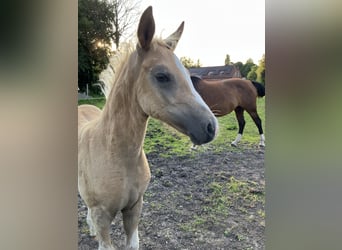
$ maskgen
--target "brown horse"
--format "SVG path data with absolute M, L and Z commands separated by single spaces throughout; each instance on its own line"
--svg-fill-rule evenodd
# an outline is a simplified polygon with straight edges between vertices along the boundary
M 191 80 L 185 69 L 173 52 L 182 34 L 184 23 L 180 25 L 176 32 L 164 40 L 154 39 L 155 25 L 151 6 L 144 11 L 141 17 L 138 28 L 138 43 L 121 61 L 120 65 L 112 65 L 114 70 L 108 67 L 107 77 L 113 75 L 114 79 L 110 81 L 111 88 L 103 111 L 90 105 L 79 105 L 78 162 L 78 182 L 79 192 L 88 207 L 87 222 L 90 228 L 90 235 L 96 235 L 99 245 L 99 249 L 114 249 L 109 232 L 111 223 L 117 213 L 121 212 L 123 216 L 123 224 L 126 235 L 126 249 L 139 249 L 138 224 L 143 202 L 143 196 L 150 180 L 150 169 L 143 148 L 144 139 L 149 115 L 172 126 L 181 132 L 189 136 L 192 142 L 199 145 L 209 142 L 215 137 L 218 125 L 216 118 L 193 87 Z
M 197 76 L 191 76 L 191 79 L 196 90 L 207 104 L 210 108 L 216 117 L 224 116 L 230 113 L 234 110 L 239 124 L 239 130 L 236 139 L 230 144 L 233 146 L 237 146 L 237 144 L 240 140 L 242 136 L 245 124 L 244 113 L 245 109 L 247 111 L 257 126 L 260 136 L 260 141 L 259 146 L 265 147 L 265 139 L 262 127 L 262 122 L 257 112 L 256 98 L 265 96 L 265 89 L 263 85 L 254 81 L 239 79 L 241 78 L 234 78 L 225 80 L 213 81 L 206 81 Z

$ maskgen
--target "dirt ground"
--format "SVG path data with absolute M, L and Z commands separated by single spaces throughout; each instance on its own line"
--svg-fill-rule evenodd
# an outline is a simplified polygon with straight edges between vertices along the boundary
M 143 209 L 139 226 L 140 249 L 237 249 L 241 250 L 252 249 L 265 249 L 265 187 L 264 164 L 264 149 L 256 146 L 246 145 L 240 145 L 237 150 L 227 145 L 227 151 L 218 153 L 212 148 L 192 152 L 189 156 L 162 158 L 155 154 L 147 155 L 151 170 L 151 181 L 144 197 Z M 86 223 L 86 208 L 79 196 L 78 209 L 79 241 L 79 249 L 97 249 L 97 243 L 95 239 L 89 236 L 89 230 Z M 112 223 L 112 239 L 117 249 L 124 249 L 125 235 L 122 226 L 122 219 L 120 214 Z

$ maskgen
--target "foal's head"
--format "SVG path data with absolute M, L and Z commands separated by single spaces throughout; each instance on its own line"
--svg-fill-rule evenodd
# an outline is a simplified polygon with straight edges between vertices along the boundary
M 184 21 L 174 33 L 164 40 L 158 39 L 153 39 L 155 28 L 154 19 L 152 13 L 152 7 L 148 7 L 141 17 L 138 29 L 138 38 L 139 42 L 137 46 L 136 57 L 133 61 L 136 66 L 134 74 L 136 78 L 136 97 L 139 105 L 145 114 L 160 120 L 170 125 L 185 134 L 189 136 L 192 142 L 199 145 L 211 141 L 215 136 L 217 129 L 217 120 L 199 95 L 194 89 L 189 75 L 184 67 L 177 57 L 173 53 L 184 29 Z

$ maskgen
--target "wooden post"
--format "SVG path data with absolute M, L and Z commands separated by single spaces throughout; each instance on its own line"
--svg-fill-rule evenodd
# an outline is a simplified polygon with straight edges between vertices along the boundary
M 88 92 L 89 94 L 88 84 L 86 84 L 86 91 L 87 99 L 89 99 L 89 97 Z

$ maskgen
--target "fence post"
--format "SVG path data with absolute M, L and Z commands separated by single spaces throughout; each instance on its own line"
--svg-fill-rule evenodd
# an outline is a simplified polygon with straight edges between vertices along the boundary
M 89 95 L 88 94 L 89 92 L 88 88 L 88 84 L 86 84 L 86 91 L 87 99 L 89 99 Z

